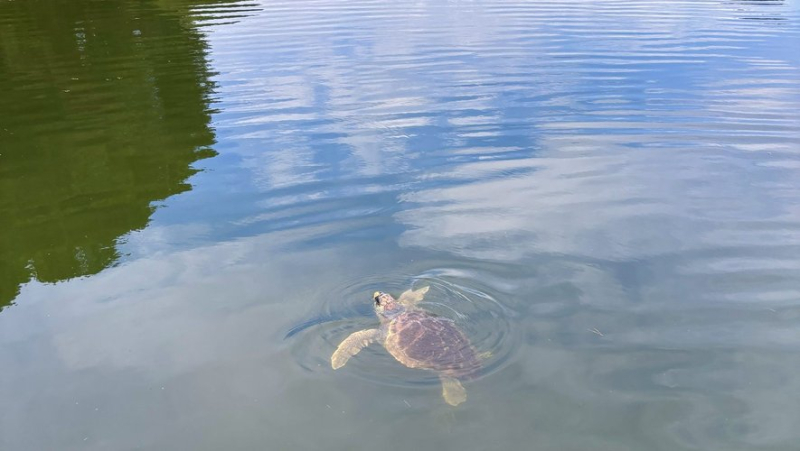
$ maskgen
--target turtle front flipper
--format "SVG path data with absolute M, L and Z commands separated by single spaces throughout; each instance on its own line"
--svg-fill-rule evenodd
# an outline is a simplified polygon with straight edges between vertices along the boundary
M 430 287 L 426 286 L 417 290 L 410 289 L 406 291 L 399 296 L 398 302 L 407 306 L 412 306 L 420 302 L 428 291 Z
M 368 329 L 355 332 L 346 338 L 338 347 L 331 357 L 331 365 L 334 370 L 343 367 L 351 357 L 356 355 L 364 348 L 373 342 L 379 336 L 379 329 Z
M 458 379 L 448 376 L 440 375 L 440 379 L 442 383 L 444 400 L 451 406 L 456 406 L 466 401 L 467 396 L 464 388 Z

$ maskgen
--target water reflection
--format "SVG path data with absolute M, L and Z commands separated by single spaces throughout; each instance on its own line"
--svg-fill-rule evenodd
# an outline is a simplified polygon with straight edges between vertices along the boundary
M 4 220 L 0 233 L 0 308 L 15 298 L 20 285 L 33 278 L 46 283 L 97 273 L 119 259 L 118 240 L 130 231 L 145 227 L 159 200 L 190 189 L 187 179 L 195 172 L 192 165 L 196 160 L 214 155 L 209 102 L 213 87 L 207 65 L 207 44 L 188 16 L 188 8 L 201 2 L 184 3 L 147 1 L 134 4 L 79 0 L 67 2 L 4 2 L 0 7 L 0 60 L 0 125 L 0 215 Z
M 3 449 L 261 449 L 490 449 L 694 450 L 793 449 L 798 441 L 797 371 L 800 226 L 797 149 L 800 56 L 791 44 L 799 33 L 796 3 L 747 3 L 758 14 L 788 17 L 786 22 L 738 20 L 738 4 L 719 2 L 586 1 L 389 2 L 312 0 L 306 3 L 271 1 L 242 6 L 254 14 L 161 2 L 160 13 L 171 17 L 191 10 L 210 46 L 194 56 L 213 63 L 215 158 L 203 161 L 192 188 L 149 216 L 148 226 L 111 241 L 124 262 L 95 275 L 53 284 L 28 283 L 18 297 L 18 306 L 0 314 L 0 369 L 0 424 Z M 397 293 L 422 283 L 433 285 L 426 308 L 456 320 L 480 349 L 494 352 L 484 374 L 470 382 L 468 403 L 444 411 L 436 381 L 399 365 L 377 346 L 336 374 L 330 368 L 330 353 L 349 332 L 375 325 L 368 295 L 379 289 Z M 85 111 L 81 123 L 105 122 L 106 110 Z M 181 143 L 192 128 L 176 125 L 174 134 Z M 161 126 L 146 113 L 131 122 Z M 206 135 L 181 148 L 208 147 Z
M 733 0 L 725 3 L 732 5 L 736 8 L 734 14 L 736 18 L 743 20 L 766 21 L 786 21 L 788 19 L 781 10 L 780 7 L 784 6 L 784 0 Z

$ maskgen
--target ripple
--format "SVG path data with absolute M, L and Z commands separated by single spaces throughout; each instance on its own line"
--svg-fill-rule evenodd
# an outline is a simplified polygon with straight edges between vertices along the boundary
M 453 320 L 469 339 L 473 348 L 481 357 L 481 368 L 470 379 L 480 378 L 499 370 L 509 361 L 518 343 L 518 339 L 509 320 L 513 316 L 497 299 L 473 285 L 469 285 L 469 280 L 451 276 L 455 270 L 439 268 L 430 270 L 413 278 L 414 289 L 429 285 L 430 289 L 420 304 L 421 308 L 437 316 Z M 345 284 L 337 288 L 335 296 L 329 297 L 321 307 L 322 315 L 294 325 L 284 338 L 292 341 L 291 352 L 300 367 L 311 373 L 334 371 L 330 368 L 330 355 L 340 342 L 351 333 L 361 329 L 377 327 L 378 321 L 372 310 L 371 294 L 375 291 L 386 291 L 397 296 L 408 288 L 407 279 L 387 280 L 376 273 L 358 281 Z M 438 383 L 438 377 L 432 372 L 407 369 L 394 359 L 378 344 L 373 344 L 348 362 L 346 372 L 362 379 L 379 384 L 399 386 L 429 385 Z
M 729 449 L 743 446 L 794 450 L 799 403 L 786 403 L 779 382 L 795 380 L 800 310 L 800 189 L 799 54 L 800 18 L 797 1 L 512 0 L 391 2 L 383 0 L 174 1 L 138 5 L 152 10 L 100 25 L 120 10 L 85 1 L 100 14 L 90 22 L 76 6 L 57 35 L 31 31 L 57 21 L 54 11 L 15 26 L 13 11 L 33 10 L 20 1 L 0 2 L 4 57 L 13 65 L 0 67 L 7 94 L 0 139 L 12 138 L 18 162 L 4 163 L 10 152 L 0 148 L 0 183 L 22 232 L 50 224 L 46 242 L 69 243 L 65 234 L 81 237 L 88 227 L 66 228 L 43 213 L 46 208 L 80 216 L 90 201 L 101 207 L 118 180 L 127 180 L 126 198 L 158 199 L 124 249 L 132 258 L 193 248 L 219 272 L 219 289 L 211 290 L 205 277 L 193 284 L 192 305 L 218 307 L 188 318 L 178 309 L 163 313 L 180 325 L 157 337 L 176 355 L 142 351 L 143 362 L 180 361 L 192 346 L 168 344 L 196 324 L 223 347 L 193 348 L 216 369 L 234 369 L 195 385 L 186 383 L 213 370 L 198 368 L 190 374 L 159 374 L 186 387 L 187 412 L 219 413 L 224 422 L 242 419 L 243 400 L 260 391 L 256 409 L 246 412 L 260 438 L 267 423 L 287 432 L 282 443 L 310 449 L 351 449 L 352 443 L 330 443 L 345 430 L 352 438 L 411 429 L 420 442 L 437 443 L 442 431 L 410 427 L 428 417 L 408 414 L 392 386 L 433 391 L 436 375 L 404 367 L 379 346 L 372 346 L 334 374 L 330 354 L 349 333 L 378 325 L 369 296 L 378 289 L 398 294 L 411 287 L 431 286 L 422 308 L 457 322 L 478 352 L 492 353 L 476 376 L 474 393 L 447 444 L 454 449 L 522 448 L 534 439 L 560 449 Z M 30 402 L 42 389 L 32 386 L 11 400 L 22 424 L 55 423 L 75 412 Z M 158 186 L 184 182 L 183 169 L 197 158 L 161 160 L 171 150 L 197 148 L 217 151 L 174 197 Z M 56 356 L 37 374 L 67 390 L 88 372 L 65 368 Z M 57 325 L 41 335 L 44 350 L 53 348 L 49 334 L 84 325 L 41 316 L 23 323 L 38 335 L 37 325 Z M 45 248 L 18 261 L 44 275 L 54 258 Z M 86 182 L 118 165 L 124 168 L 101 193 L 85 190 Z M 261 251 L 225 254 L 226 245 L 206 255 L 202 245 L 223 242 L 250 249 L 253 242 L 271 243 Z M 30 177 L 24 165 L 37 152 L 55 168 L 48 176 Z M 96 153 L 84 172 L 63 170 L 86 150 Z M 16 202 L 46 186 L 70 195 Z M 14 381 L 36 382 L 12 368 L 29 349 L 14 348 L 10 362 Z M 223 328 L 236 313 L 253 320 L 253 330 Z M 171 423 L 149 415 L 131 430 L 155 430 Z M 80 246 L 65 246 L 62 255 L 83 262 L 92 256 Z M 153 403 L 122 402 L 128 412 L 154 412 Z M 345 396 L 356 409 L 328 411 Z M 105 228 L 114 222 L 86 214 L 87 222 Z M 247 311 L 230 295 L 245 287 Z M 87 330 L 93 339 L 114 338 L 102 329 Z M 232 280 L 226 276 L 244 265 L 251 269 Z M 3 182 L 30 179 L 17 190 Z M 19 232 L 8 241 L 12 261 Z M 270 380 L 249 364 L 275 372 Z M 153 18 L 174 18 L 164 25 L 152 24 Z M 58 50 L 75 43 L 67 59 Z M 249 422 L 225 429 L 238 434 Z M 129 208 L 108 210 L 122 218 Z M 104 372 L 117 388 L 125 383 Z M 22 433 L 11 446 L 34 436 Z M 167 414 L 178 404 L 167 398 Z M 396 445 L 387 433 L 380 443 Z

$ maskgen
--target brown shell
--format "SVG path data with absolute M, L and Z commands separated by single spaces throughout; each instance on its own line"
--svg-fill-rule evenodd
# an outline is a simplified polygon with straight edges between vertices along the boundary
M 419 368 L 432 370 L 455 376 L 464 375 L 474 372 L 480 367 L 479 361 L 467 338 L 452 320 L 434 316 L 422 311 L 412 311 L 400 315 L 388 325 L 385 347 L 398 361 L 411 368 Z

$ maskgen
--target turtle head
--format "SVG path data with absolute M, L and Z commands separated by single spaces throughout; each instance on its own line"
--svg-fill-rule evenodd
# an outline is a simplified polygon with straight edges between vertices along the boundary
M 388 293 L 378 291 L 373 294 L 374 309 L 380 319 L 391 319 L 404 312 L 406 308 L 398 302 Z

